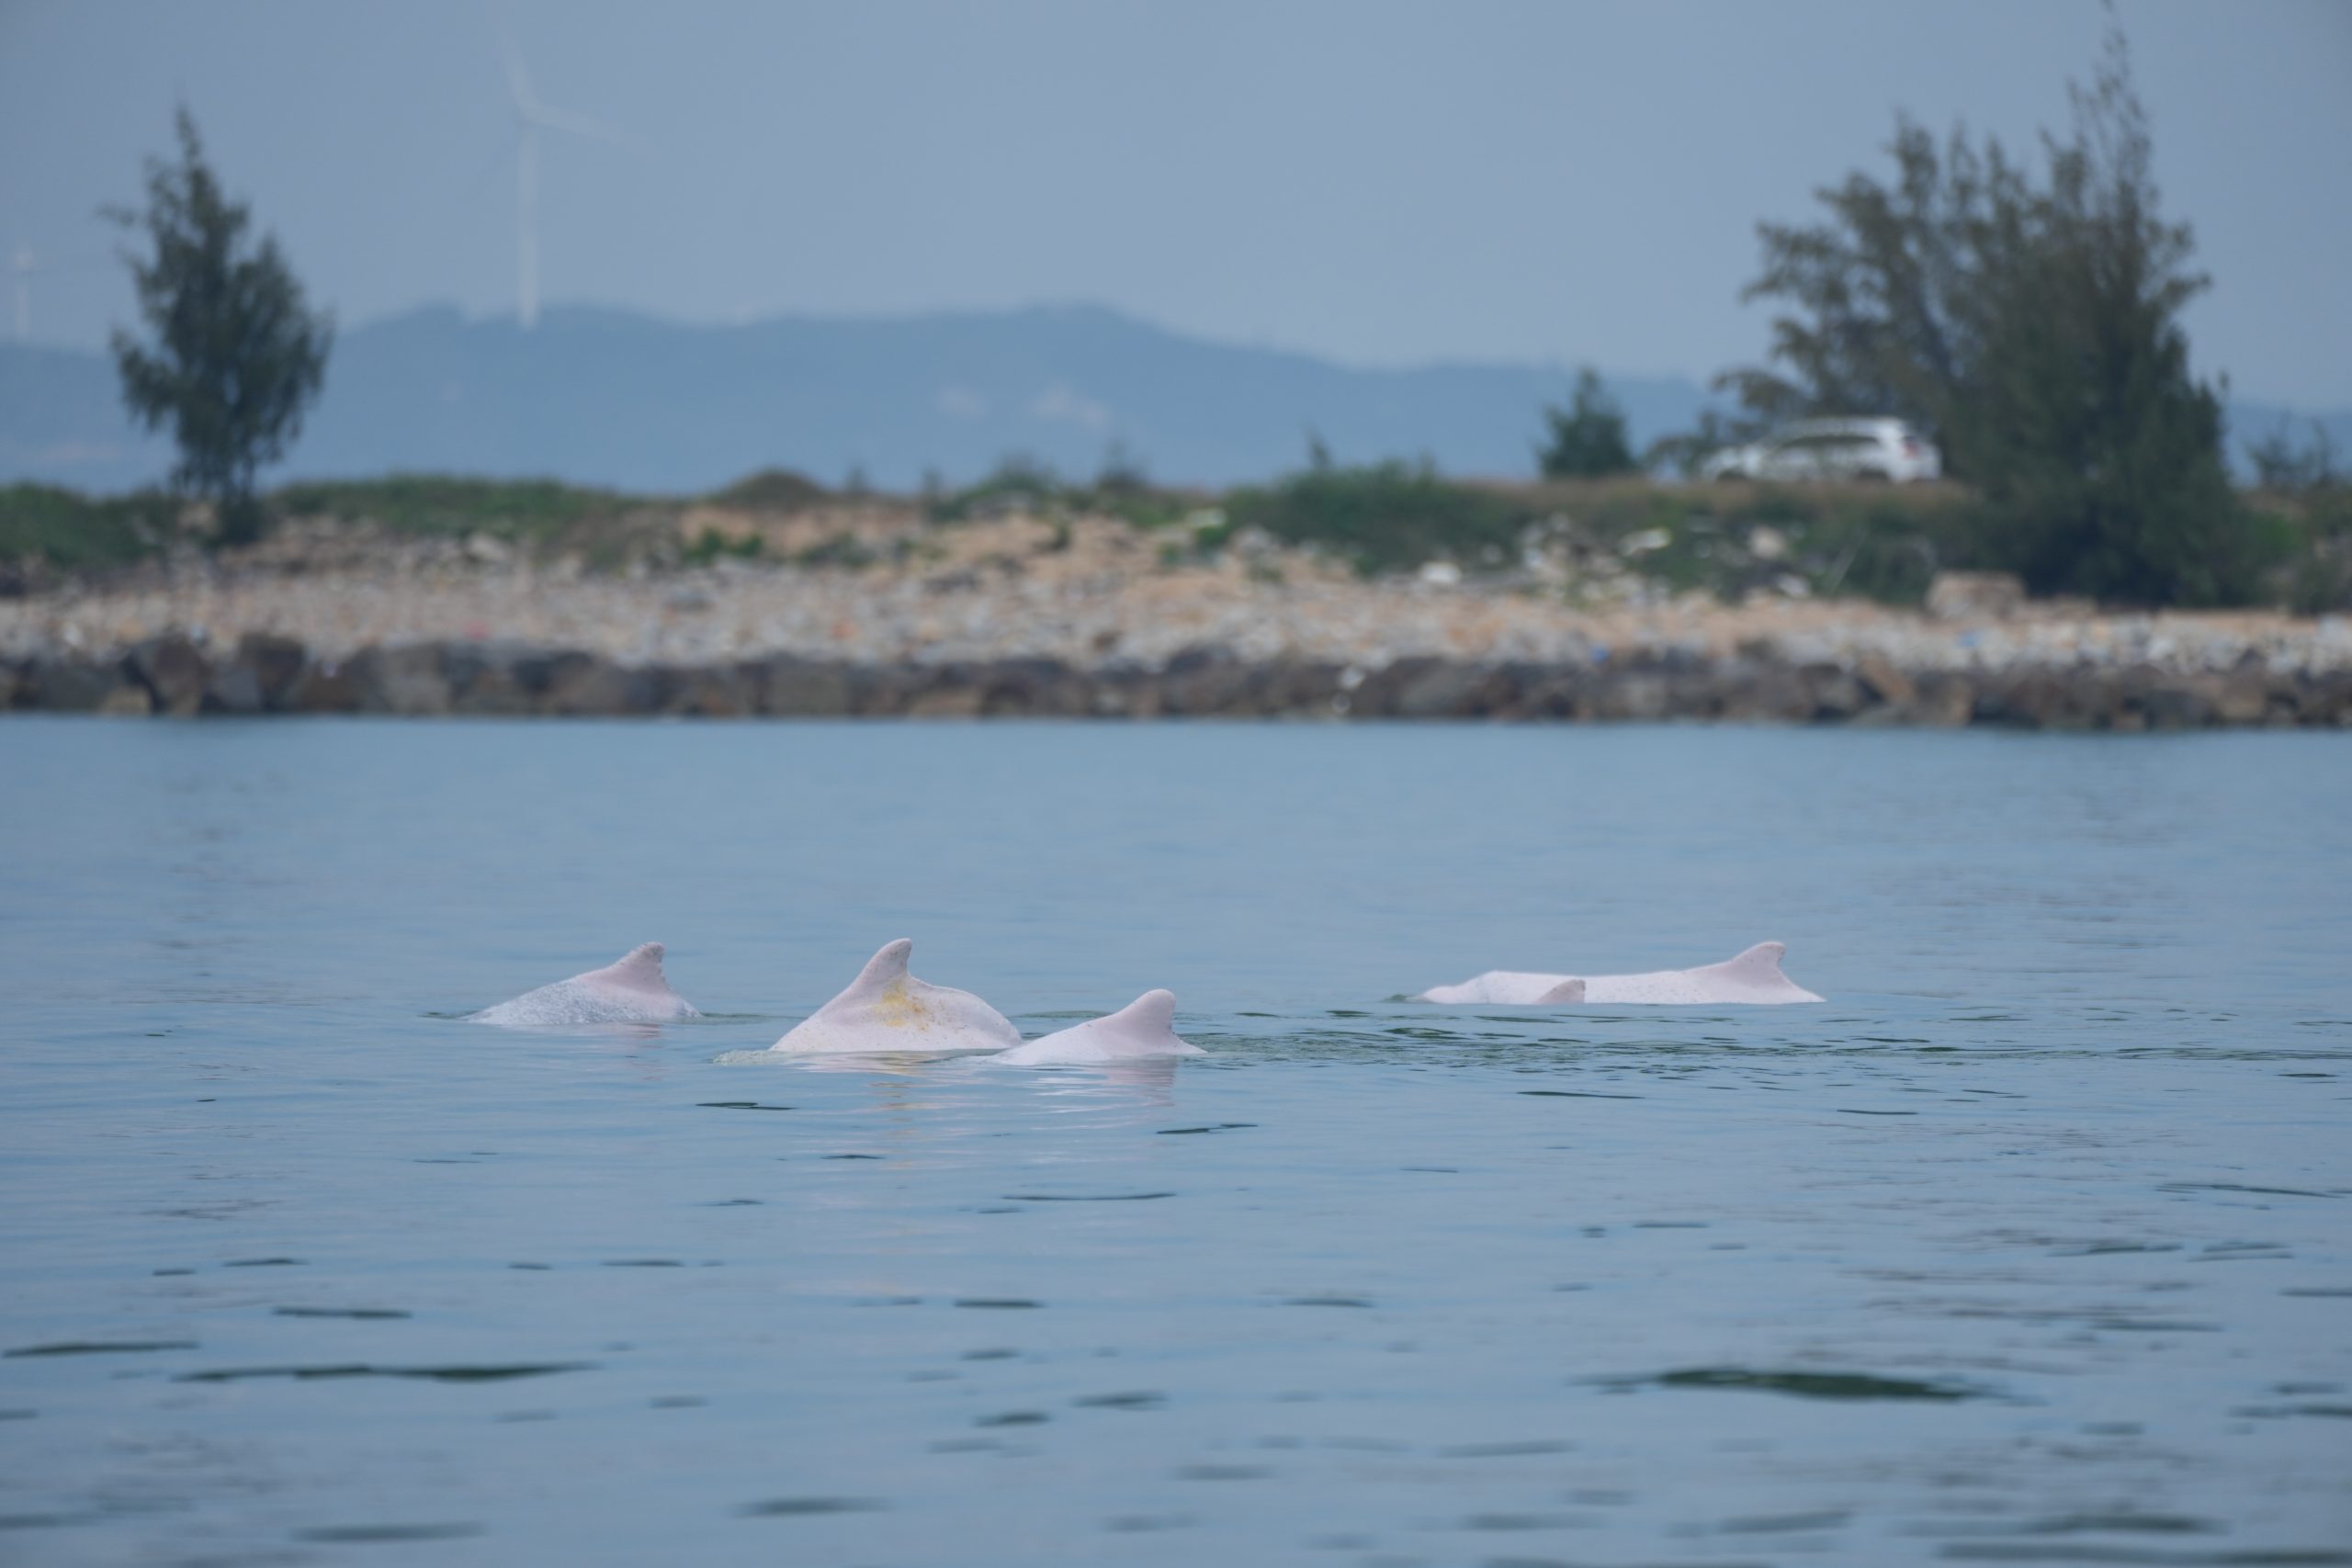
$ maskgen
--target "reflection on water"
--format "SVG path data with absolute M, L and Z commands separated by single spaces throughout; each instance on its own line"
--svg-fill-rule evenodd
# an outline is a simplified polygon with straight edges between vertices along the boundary
M 2344 987 L 2352 744 L 2319 735 L 2129 739 L 1658 730 L 75 724 L 11 722 L 0 783 L 0 961 L 17 999 L 0 1055 L 0 1561 L 995 1563 L 2352 1563 L 2352 997 Z M 970 1060 L 795 1061 L 761 1051 L 895 931 L 1036 1033 L 1168 984 L 1204 1059 L 1040 1071 Z M 1441 1012 L 1393 999 L 1443 976 L 1500 966 L 1623 971 L 1702 960 L 1770 936 L 1829 1004 L 1802 1009 Z M 679 988 L 729 1013 L 644 1032 L 484 1032 L 452 1017 L 640 940 L 666 941 Z

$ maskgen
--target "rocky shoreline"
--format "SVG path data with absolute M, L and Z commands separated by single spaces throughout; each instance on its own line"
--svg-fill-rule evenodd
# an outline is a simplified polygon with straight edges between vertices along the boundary
M 1288 658 L 1249 660 L 1219 648 L 1192 648 L 1156 666 L 1111 662 L 1087 668 L 1047 658 L 876 663 L 786 654 L 704 665 L 625 664 L 594 652 L 496 641 L 412 642 L 324 658 L 292 638 L 251 632 L 223 649 L 175 632 L 99 658 L 52 654 L 0 661 L 0 707 L 124 716 L 366 714 L 396 716 L 776 717 L 1346 718 L 1558 721 L 1693 720 L 1809 724 L 1981 725 L 2131 731 L 2232 726 L 2352 728 L 2352 669 L 2280 669 L 2251 657 L 2224 671 L 2187 671 L 2144 663 L 2034 662 L 1973 670 L 1903 668 L 1882 656 L 1793 660 L 1762 649 L 1719 658 L 1672 649 L 1642 649 L 1576 662 L 1498 661 L 1409 655 L 1377 668 Z
M 175 716 L 304 714 L 773 717 L 899 716 L 1231 717 L 1846 723 L 2134 730 L 2237 726 L 2352 727 L 2352 623 L 2267 613 L 2107 615 L 2083 604 L 2026 604 L 1998 581 L 1941 583 L 1927 612 L 1801 597 L 1666 597 L 1621 581 L 1604 594 L 1572 581 L 1464 581 L 1442 573 L 1368 582 L 1310 555 L 1238 549 L 1210 562 L 1161 559 L 1135 530 L 1012 520 L 956 530 L 928 559 L 893 569 L 748 564 L 603 576 L 447 541 L 330 559 L 314 547 L 291 563 L 192 561 L 161 573 L 0 601 L 0 710 Z

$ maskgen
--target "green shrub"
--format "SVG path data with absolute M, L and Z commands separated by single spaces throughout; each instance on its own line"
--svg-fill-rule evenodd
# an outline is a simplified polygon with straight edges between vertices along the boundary
M 1226 535 L 1252 526 L 1288 545 L 1321 547 L 1340 556 L 1367 575 L 1411 569 L 1432 559 L 1453 559 L 1475 570 L 1513 562 L 1521 531 L 1533 519 L 1524 505 L 1502 494 L 1444 480 L 1430 468 L 1392 461 L 1370 467 L 1309 468 L 1268 487 L 1240 489 L 1227 496 Z
M 2352 611 L 2352 485 L 2327 483 L 2299 495 L 2257 497 L 2248 505 L 2253 525 L 2261 531 L 2270 554 L 2279 563 L 2272 574 L 2273 595 L 2284 607 L 2300 614 L 2317 615 Z
M 789 512 L 810 509 L 831 499 L 830 492 L 820 483 L 795 470 L 776 467 L 756 471 L 713 493 L 709 499 L 718 503 L 752 511 Z
M 1625 417 L 1621 406 L 1606 392 L 1596 372 L 1589 367 L 1580 370 L 1568 411 L 1548 406 L 1544 411 L 1550 439 L 1537 453 L 1541 471 L 1546 478 L 1600 477 L 1634 471 L 1637 466 L 1628 441 Z
M 763 540 L 756 534 L 747 535 L 739 539 L 729 539 L 714 528 L 705 526 L 680 555 L 681 563 L 689 566 L 708 566 L 721 558 L 753 559 L 761 556 L 764 547 Z
M 119 497 L 90 498 L 67 489 L 29 483 L 0 487 L 0 561 L 31 560 L 65 571 L 87 571 L 126 565 L 159 549 L 175 527 L 177 502 L 159 492 L 146 491 Z

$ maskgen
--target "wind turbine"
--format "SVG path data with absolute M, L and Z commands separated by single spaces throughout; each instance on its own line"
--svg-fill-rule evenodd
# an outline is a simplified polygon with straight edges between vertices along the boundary
M 55 262 L 41 262 L 28 244 L 20 242 L 15 248 L 9 265 L 14 284 L 14 337 L 19 344 L 28 342 L 30 319 L 30 278 L 37 273 L 53 269 Z
M 589 118 L 548 106 L 537 98 L 527 70 L 503 27 L 501 30 L 508 85 L 516 118 L 518 320 L 522 331 L 533 330 L 538 316 L 538 243 L 537 235 L 538 132 L 548 130 L 623 145 L 628 139 Z
M 30 342 L 32 278 L 42 274 L 74 274 L 93 270 L 103 264 L 91 255 L 38 252 L 30 243 L 19 240 L 0 269 L 10 275 L 14 297 L 13 337 L 19 345 Z

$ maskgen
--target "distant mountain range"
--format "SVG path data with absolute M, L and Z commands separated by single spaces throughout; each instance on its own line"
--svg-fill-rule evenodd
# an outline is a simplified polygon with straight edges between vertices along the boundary
M 452 308 L 424 309 L 346 331 L 335 343 L 324 392 L 288 462 L 268 478 L 365 477 L 396 470 L 557 478 L 647 493 L 707 491 L 761 467 L 792 467 L 832 485 L 856 469 L 879 488 L 913 489 L 932 470 L 950 483 L 969 481 L 1017 453 L 1082 477 L 1120 449 L 1161 481 L 1220 485 L 1265 479 L 1303 465 L 1311 434 L 1341 462 L 1427 457 L 1450 474 L 1505 477 L 1532 474 L 1544 405 L 1566 401 L 1573 372 L 1561 365 L 1451 364 L 1403 370 L 1351 368 L 1305 355 L 1181 336 L 1103 308 L 1052 307 L 881 318 L 786 318 L 731 326 L 691 326 L 611 309 L 553 309 L 526 334 L 509 319 L 468 319 Z M 30 479 L 102 492 L 156 479 L 170 465 L 168 443 L 136 432 L 122 414 L 110 358 L 101 352 L 0 344 L 0 483 Z M 1635 445 L 1690 425 L 1711 398 L 1690 378 L 1611 376 L 1607 386 L 1625 409 Z M 2233 404 L 2232 434 L 2242 442 L 2302 416 L 2267 405 Z M 2352 450 L 2352 411 L 2325 419 L 2340 446 Z

